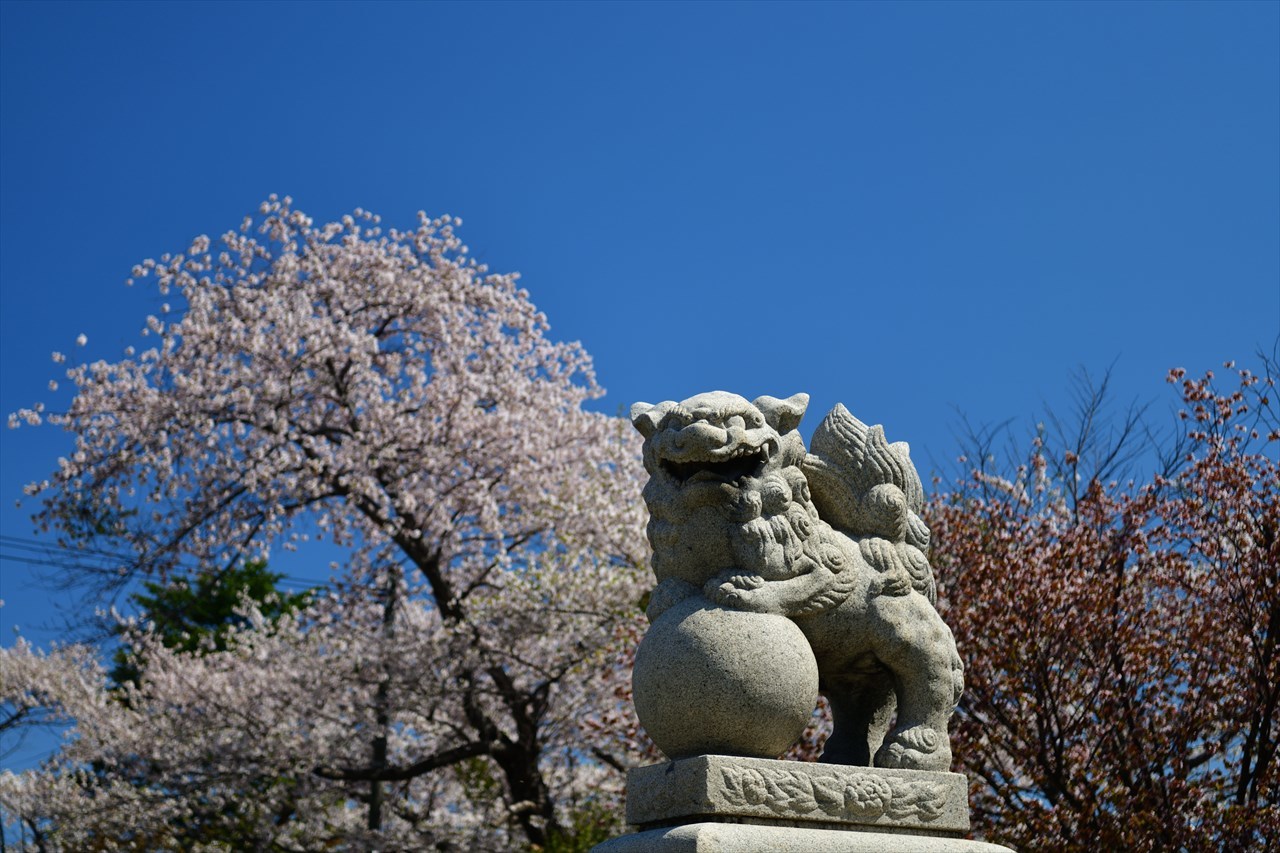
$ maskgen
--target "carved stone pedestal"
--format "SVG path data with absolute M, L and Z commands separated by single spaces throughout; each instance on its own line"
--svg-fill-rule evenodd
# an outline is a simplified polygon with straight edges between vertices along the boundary
M 593 853 L 703 853 L 764 853 L 768 851 L 803 853 L 1010 853 L 1006 848 L 962 839 L 969 827 L 966 779 L 961 774 L 885 769 L 709 755 L 703 755 L 632 770 L 628 775 L 627 820 L 637 831 L 594 847 Z
M 664 829 L 656 829 L 623 836 L 596 846 L 591 853 L 1012 853 L 1008 848 L 981 842 L 876 831 L 793 828 L 765 825 L 701 822 Z

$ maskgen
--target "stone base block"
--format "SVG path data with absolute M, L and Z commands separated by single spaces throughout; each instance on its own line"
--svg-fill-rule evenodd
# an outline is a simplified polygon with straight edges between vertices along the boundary
M 673 827 L 648 830 L 610 840 L 594 847 L 591 853 L 1014 853 L 1006 847 L 963 839 L 874 831 L 821 829 L 712 822 L 699 822 Z
M 643 829 L 709 820 L 758 823 L 777 822 L 817 829 L 854 829 L 921 832 L 932 835 L 962 837 L 969 829 L 967 781 L 962 774 L 890 769 L 711 755 L 703 755 L 630 770 L 628 775 L 626 804 L 627 824 Z

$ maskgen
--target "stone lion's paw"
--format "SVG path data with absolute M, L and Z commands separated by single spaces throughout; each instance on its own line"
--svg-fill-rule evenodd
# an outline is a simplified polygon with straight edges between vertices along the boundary
M 717 588 L 711 596 L 712 600 L 724 606 L 736 609 L 745 609 L 746 599 L 740 590 L 730 584 L 726 583 Z
M 875 756 L 874 765 L 883 768 L 944 771 L 949 770 L 952 759 L 948 736 L 927 726 L 918 726 L 895 732 L 888 737 Z
M 743 574 L 732 574 L 725 572 L 711 579 L 703 588 L 704 597 L 722 606 L 734 609 L 758 612 L 772 612 L 775 608 L 773 600 L 775 598 L 764 579 L 757 575 Z
M 913 588 L 911 576 L 903 569 L 892 569 L 882 574 L 879 581 L 880 585 L 878 595 L 897 596 L 905 595 L 911 592 Z

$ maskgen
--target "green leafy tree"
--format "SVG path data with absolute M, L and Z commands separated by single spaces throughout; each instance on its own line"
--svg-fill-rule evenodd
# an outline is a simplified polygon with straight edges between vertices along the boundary
M 283 575 L 269 570 L 264 560 L 250 560 L 217 573 L 205 573 L 168 583 L 144 582 L 145 593 L 136 593 L 129 598 L 140 611 L 140 619 L 165 647 L 182 652 L 224 651 L 235 628 L 247 627 L 248 619 L 242 610 L 244 603 L 252 603 L 259 614 L 271 623 L 306 606 L 310 593 L 287 593 L 278 588 Z M 129 627 L 123 626 L 117 631 L 126 641 L 115 653 L 111 677 L 117 684 L 138 683 L 140 674 L 136 652 L 128 641 Z
M 144 591 L 130 595 L 130 601 L 139 609 L 137 626 L 122 625 L 117 632 L 124 642 L 114 655 L 110 676 L 116 685 L 140 686 L 146 667 L 145 655 L 133 641 L 143 629 L 150 639 L 178 653 L 205 654 L 226 651 L 234 642 L 235 632 L 252 627 L 245 608 L 250 606 L 257 617 L 271 624 L 306 607 L 311 597 L 309 592 L 289 593 L 278 588 L 283 575 L 269 570 L 265 561 L 251 560 L 216 573 L 204 573 L 166 583 L 145 582 Z M 209 845 L 216 849 L 250 849 L 257 839 L 254 823 L 262 817 L 238 807 L 197 798 L 181 820 L 181 836 L 189 842 Z M 282 793 L 297 784 L 289 774 L 267 774 L 255 777 L 248 785 L 252 793 L 290 803 L 293 797 Z M 141 787 L 153 787 L 150 772 L 139 773 L 133 782 Z M 111 771 L 103 764 L 91 769 L 107 776 Z M 286 821 L 290 816 L 286 808 L 278 817 Z

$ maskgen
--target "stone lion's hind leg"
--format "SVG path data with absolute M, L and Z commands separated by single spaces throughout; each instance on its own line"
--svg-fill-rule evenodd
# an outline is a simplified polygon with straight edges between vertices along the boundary
M 958 658 L 951 633 L 928 601 L 916 592 L 904 596 L 876 598 L 871 610 L 880 617 L 874 640 L 875 654 L 896 676 L 898 707 L 896 724 L 876 753 L 873 762 L 879 767 L 943 771 L 950 768 L 951 754 L 947 725 L 957 699 L 955 665 Z

